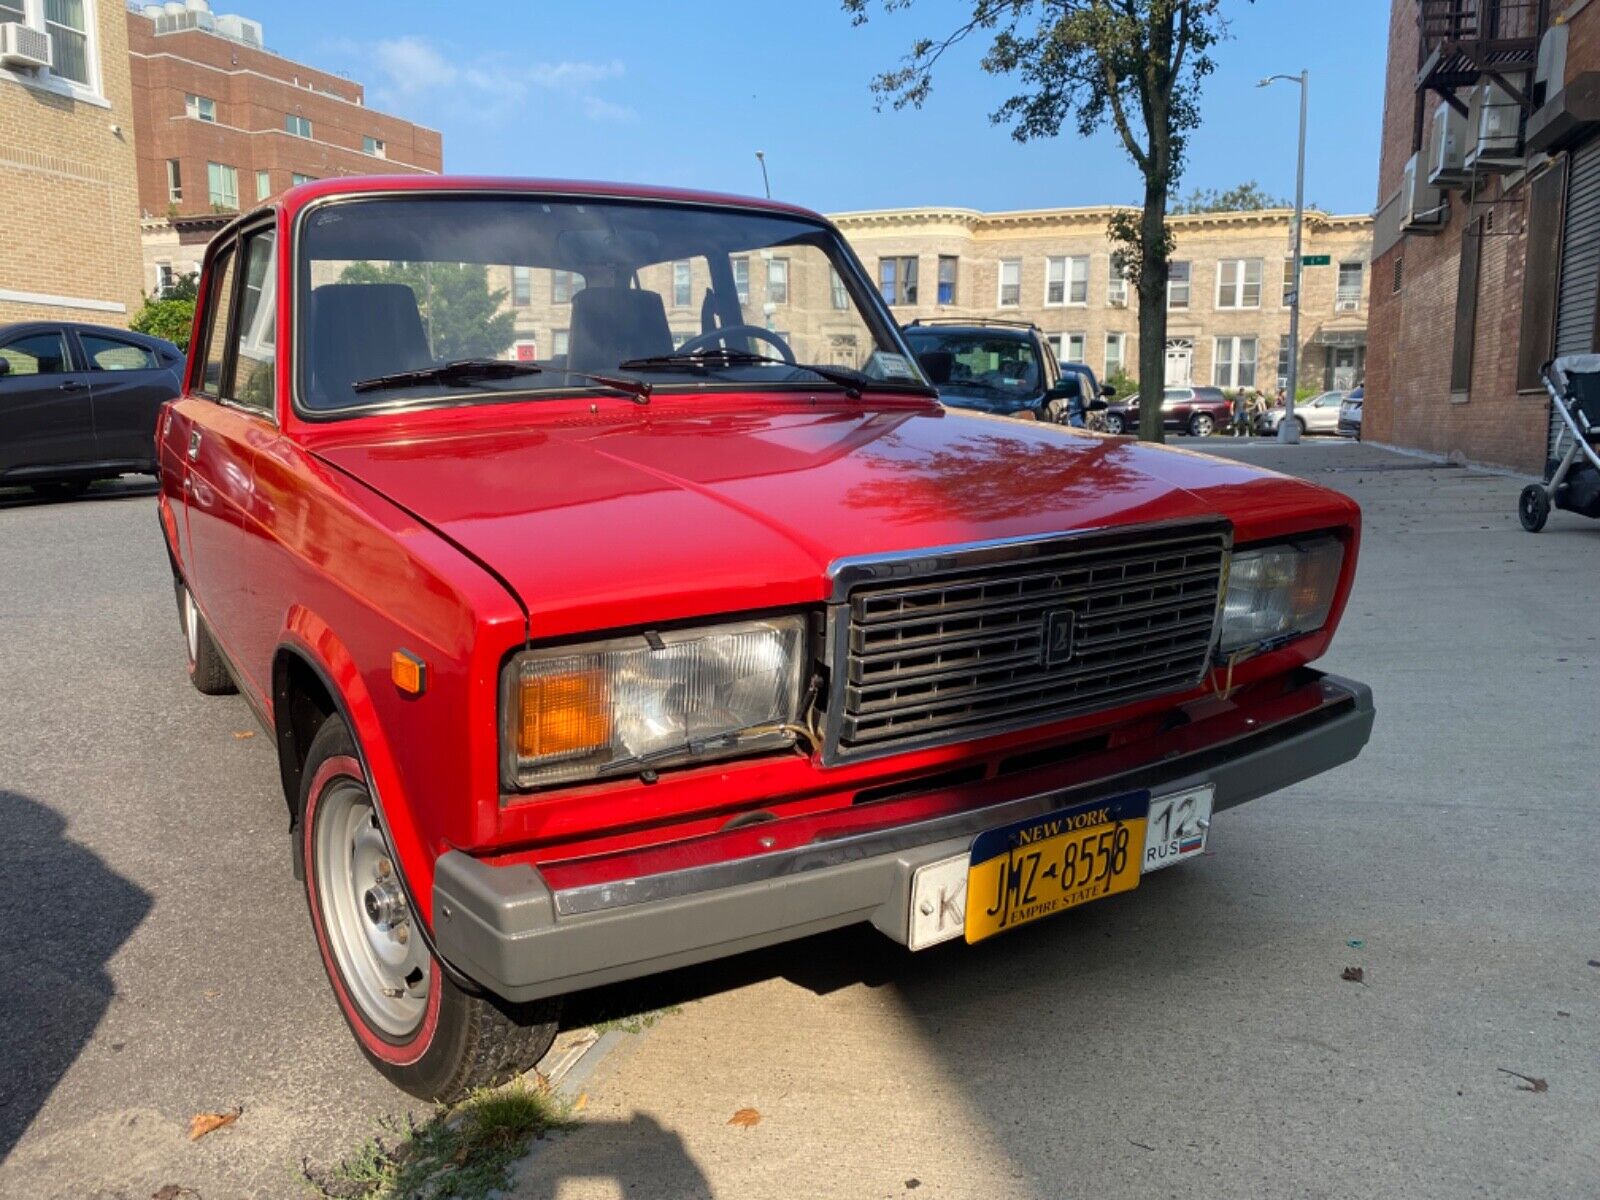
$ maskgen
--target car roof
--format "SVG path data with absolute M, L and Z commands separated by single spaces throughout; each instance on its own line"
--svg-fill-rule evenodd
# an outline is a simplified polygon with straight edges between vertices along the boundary
M 909 334 L 916 333 L 922 334 L 926 333 L 972 335 L 993 335 L 1018 341 L 1033 341 L 1034 331 L 1030 328 L 1006 325 L 973 324 L 969 325 L 948 323 L 930 324 L 913 324 L 901 326 L 903 333 Z
M 151 348 L 169 349 L 182 356 L 182 351 L 175 344 L 163 339 L 124 328 L 83 322 L 51 320 L 15 322 L 0 327 L 0 340 L 39 331 L 61 329 L 72 329 L 82 333 L 95 334 L 118 338 Z

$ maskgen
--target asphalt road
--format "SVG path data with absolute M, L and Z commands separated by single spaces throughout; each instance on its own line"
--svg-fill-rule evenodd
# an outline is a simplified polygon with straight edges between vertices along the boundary
M 1211 440 L 1207 449 L 1289 468 L 1355 495 L 1368 515 L 1357 593 L 1327 666 L 1373 684 L 1381 713 L 1373 744 L 1355 765 L 1219 817 L 1212 856 L 1151 878 L 1138 891 L 984 944 L 909 956 L 871 933 L 837 935 L 616 991 L 589 1004 L 682 1004 L 594 1082 L 580 1131 L 541 1143 L 523 1170 L 524 1196 L 646 1195 L 1585 1196 L 1600 1193 L 1600 952 L 1600 802 L 1592 751 L 1600 702 L 1600 630 L 1594 620 L 1600 525 L 1559 514 L 1537 539 L 1515 527 L 1515 481 L 1322 442 L 1292 450 Z M 151 496 L 138 490 L 62 504 L 0 503 L 0 1195 L 140 1199 L 171 1183 L 207 1197 L 294 1195 L 301 1158 L 325 1165 L 410 1105 L 361 1060 L 329 997 L 293 878 L 270 745 L 237 698 L 205 699 L 189 688 Z M 192 1144 L 185 1139 L 190 1114 L 244 1105 L 236 1125 Z M 755 1129 L 729 1128 L 728 1116 L 749 1105 L 763 1114 Z M 1529 1093 L 1505 1069 L 1548 1081 Z M 1348 965 L 1365 968 L 1365 985 L 1339 980 Z

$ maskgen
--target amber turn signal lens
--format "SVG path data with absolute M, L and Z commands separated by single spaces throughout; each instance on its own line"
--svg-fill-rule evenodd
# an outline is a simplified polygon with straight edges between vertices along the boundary
M 407 651 L 398 650 L 393 653 L 391 661 L 391 679 L 398 691 L 406 695 L 417 696 L 422 694 L 426 685 L 426 666 L 422 659 Z
M 611 736 L 611 718 L 607 678 L 600 670 L 524 677 L 521 681 L 517 752 L 524 759 L 549 759 L 600 750 L 609 743 Z

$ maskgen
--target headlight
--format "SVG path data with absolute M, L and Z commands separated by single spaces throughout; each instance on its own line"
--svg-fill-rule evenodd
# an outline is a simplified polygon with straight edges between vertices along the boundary
M 525 787 L 582 780 L 784 746 L 793 743 L 804 667 L 805 621 L 800 615 L 618 638 L 596 643 L 522 652 L 506 667 L 502 682 L 502 775 L 508 786 Z
M 1344 551 L 1342 541 L 1330 535 L 1236 552 L 1230 563 L 1219 651 L 1224 654 L 1318 630 L 1325 624 L 1338 582 Z

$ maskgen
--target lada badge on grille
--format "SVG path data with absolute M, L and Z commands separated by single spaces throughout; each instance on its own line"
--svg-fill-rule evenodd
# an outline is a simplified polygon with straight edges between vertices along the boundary
M 1075 651 L 1076 635 L 1076 619 L 1073 610 L 1065 607 L 1050 612 L 1047 618 L 1043 657 L 1044 666 L 1051 668 L 1063 665 L 1071 659 Z

